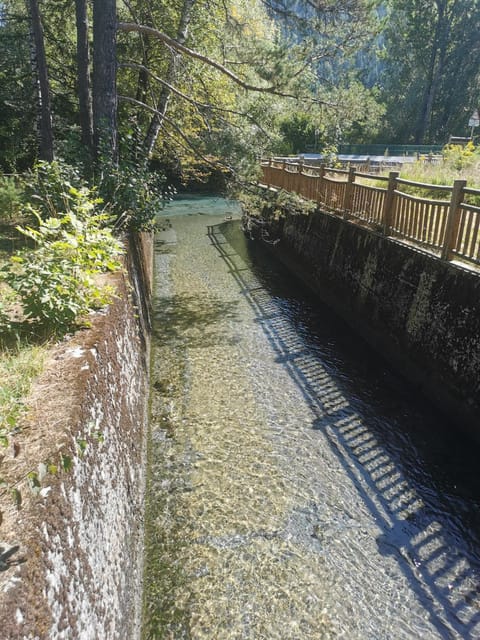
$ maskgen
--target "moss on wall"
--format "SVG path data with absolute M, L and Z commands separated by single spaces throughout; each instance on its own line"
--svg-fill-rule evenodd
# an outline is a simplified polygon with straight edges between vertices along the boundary
M 52 350 L 50 362 L 30 398 L 27 422 L 16 440 L 16 452 L 10 463 L 16 467 L 22 504 L 7 499 L 2 506 L 3 521 L 0 525 L 0 554 L 6 558 L 0 573 L 0 635 L 11 640 L 18 638 L 92 639 L 103 638 L 132 640 L 140 634 L 144 487 L 148 396 L 149 304 L 151 285 L 152 238 L 143 235 L 130 238 L 126 273 L 111 276 L 118 295 L 106 311 L 92 315 L 92 326 L 78 333 Z M 34 469 L 40 484 L 39 491 L 32 491 L 24 475 Z
M 468 430 L 480 439 L 478 416 L 480 412 L 480 273 L 453 263 L 447 263 L 427 253 L 330 214 L 318 211 L 305 215 L 294 215 L 286 209 L 280 219 L 270 215 L 267 207 L 264 213 L 270 237 L 280 239 L 278 243 L 268 246 L 354 328 L 439 406 L 447 411 L 455 424 Z

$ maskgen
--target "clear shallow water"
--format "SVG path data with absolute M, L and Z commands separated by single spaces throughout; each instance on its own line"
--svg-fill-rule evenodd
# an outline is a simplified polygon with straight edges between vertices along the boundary
M 464 441 L 335 316 L 316 301 L 257 245 L 248 245 L 236 220 L 225 222 L 224 217 L 239 217 L 234 202 L 226 212 L 221 199 L 185 198 L 164 210 L 157 242 L 154 358 L 145 598 L 145 638 L 351 639 L 480 638 L 480 588 L 478 447 Z

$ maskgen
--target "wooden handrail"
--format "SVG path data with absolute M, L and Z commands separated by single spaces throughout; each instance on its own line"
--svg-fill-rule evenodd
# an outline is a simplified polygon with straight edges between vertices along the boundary
M 480 208 L 463 201 L 466 195 L 480 197 L 480 190 L 466 187 L 466 181 L 455 181 L 454 186 L 420 183 L 400 178 L 398 172 L 392 171 L 388 177 L 356 172 L 354 168 L 344 169 L 288 161 L 284 158 L 280 166 L 273 166 L 272 162 L 260 164 L 264 174 L 264 184 L 270 187 L 288 190 L 308 199 L 315 199 L 319 206 L 330 212 L 350 220 L 358 219 L 367 224 L 373 224 L 376 230 L 382 228 L 385 235 L 394 235 L 399 239 L 405 238 L 433 251 L 445 260 L 462 259 L 480 265 Z M 450 193 L 450 199 L 439 200 L 416 196 L 398 189 L 403 185 L 417 189 Z M 359 178 L 388 183 L 383 187 L 368 185 L 357 182 Z
M 404 198 L 414 202 L 418 202 L 422 204 L 426 204 L 445 205 L 449 203 L 449 200 L 435 200 L 427 198 L 420 198 L 411 194 L 405 193 L 396 189 L 394 193 Z
M 420 183 L 413 181 L 405 179 L 400 178 L 396 181 L 400 184 L 403 184 L 408 186 L 412 186 L 416 188 L 426 189 L 434 191 L 449 191 L 451 192 L 453 188 L 452 185 L 440 185 L 425 183 Z

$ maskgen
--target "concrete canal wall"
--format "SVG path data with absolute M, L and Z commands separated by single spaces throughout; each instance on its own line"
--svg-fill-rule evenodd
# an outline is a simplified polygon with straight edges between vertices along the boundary
M 318 211 L 305 215 L 286 212 L 279 219 L 266 209 L 262 212 L 271 238 L 281 241 L 271 246 L 275 254 L 291 268 L 353 327 L 452 418 L 457 425 L 466 428 L 480 440 L 480 273 L 443 261 L 429 254 L 333 215 Z
M 152 239 L 147 234 L 131 238 L 126 273 L 114 275 L 110 281 L 118 295 L 106 311 L 94 315 L 91 327 L 80 331 L 56 348 L 34 394 L 26 426 L 15 442 L 15 463 L 36 474 L 30 488 L 25 481 L 17 484 L 21 504 L 5 498 L 2 502 L 3 521 L 0 527 L 0 637 L 10 639 L 115 639 L 134 640 L 139 634 L 141 611 L 143 528 L 149 357 L 149 303 L 151 288 Z

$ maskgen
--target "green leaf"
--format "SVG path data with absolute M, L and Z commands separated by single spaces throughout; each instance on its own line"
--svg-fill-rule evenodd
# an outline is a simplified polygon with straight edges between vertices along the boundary
M 20 510 L 22 505 L 22 497 L 20 492 L 17 488 L 13 488 L 11 491 L 12 498 L 15 505 L 18 510 Z
M 80 457 L 82 457 L 84 454 L 87 448 L 88 444 L 87 440 L 83 439 L 78 439 L 77 441 L 77 445 Z
M 61 454 L 60 457 L 60 463 L 63 470 L 63 471 L 68 472 L 73 468 L 73 460 L 71 456 L 65 454 Z
M 50 463 L 49 465 L 48 463 L 47 469 L 48 473 L 52 475 L 56 475 L 58 471 L 58 468 L 56 464 Z
M 33 471 L 27 474 L 27 478 L 31 490 L 34 494 L 38 494 L 41 488 L 41 483 L 39 479 L 38 474 Z

